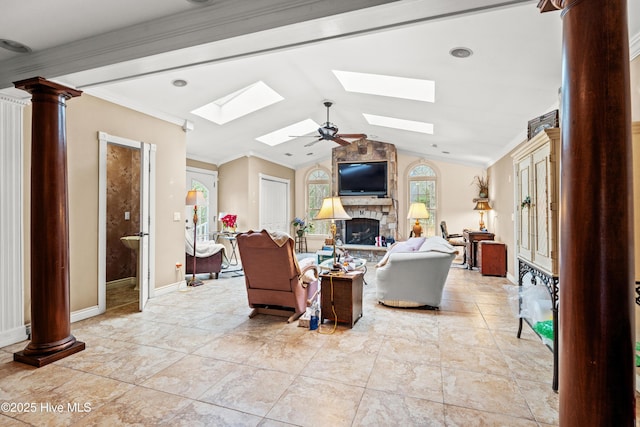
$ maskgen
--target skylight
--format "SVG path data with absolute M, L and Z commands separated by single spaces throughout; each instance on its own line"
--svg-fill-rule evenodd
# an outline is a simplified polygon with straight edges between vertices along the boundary
M 429 134 L 433 134 L 433 124 L 424 122 L 415 121 L 382 116 L 363 113 L 363 115 L 369 124 L 417 132 Z
M 316 131 L 321 126 L 311 119 L 307 119 L 288 126 L 256 138 L 260 142 L 273 146 L 283 143 L 296 138 L 298 136 L 303 136 Z
M 251 113 L 285 99 L 263 82 L 259 81 L 246 87 L 234 92 L 196 109 L 190 112 L 211 121 L 217 124 L 222 125 L 233 120 Z
M 435 82 L 430 80 L 426 80 L 374 74 L 363 73 L 332 70 L 346 91 L 385 96 L 413 100 L 428 102 L 435 102 Z

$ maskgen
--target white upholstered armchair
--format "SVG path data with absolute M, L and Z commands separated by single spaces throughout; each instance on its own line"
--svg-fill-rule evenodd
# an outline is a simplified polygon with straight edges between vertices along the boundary
M 398 307 L 410 307 L 427 306 L 435 308 L 440 307 L 443 291 L 451 264 L 456 254 L 455 248 L 440 237 L 433 237 L 425 240 L 418 246 L 415 241 L 411 244 L 398 243 L 399 247 L 393 246 L 380 263 L 376 272 L 377 294 L 378 301 L 386 305 Z

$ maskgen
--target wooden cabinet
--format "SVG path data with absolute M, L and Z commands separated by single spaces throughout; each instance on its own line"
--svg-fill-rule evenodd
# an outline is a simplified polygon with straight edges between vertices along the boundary
M 362 308 L 363 292 L 363 273 L 361 270 L 337 275 L 327 274 L 320 275 L 321 281 L 321 323 L 326 319 L 334 321 L 337 316 L 338 323 L 347 323 L 351 328 L 363 314 Z
M 506 246 L 504 243 L 495 241 L 485 240 L 478 243 L 478 261 L 480 272 L 483 275 L 500 276 L 505 278 L 507 269 L 506 260 Z
M 553 276 L 558 275 L 558 255 L 559 227 L 558 216 L 560 131 L 557 127 L 543 130 L 539 133 L 520 149 L 513 154 L 516 179 L 516 255 Z

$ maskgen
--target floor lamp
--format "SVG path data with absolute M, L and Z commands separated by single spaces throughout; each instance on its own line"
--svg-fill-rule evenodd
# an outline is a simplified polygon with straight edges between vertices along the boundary
M 336 261 L 336 227 L 335 220 L 349 220 L 352 218 L 346 213 L 339 197 L 329 197 L 324 199 L 320 210 L 314 219 L 319 220 L 331 220 L 331 232 L 333 244 L 333 266 L 332 271 L 338 271 L 340 268 Z
M 196 278 L 196 264 L 197 254 L 196 250 L 197 232 L 198 214 L 197 216 L 198 206 L 205 204 L 205 200 L 204 195 L 202 191 L 193 190 L 189 190 L 187 194 L 185 204 L 188 206 L 194 205 L 193 224 L 194 233 L 193 244 L 193 264 L 192 277 L 190 281 L 188 282 L 188 286 L 198 286 L 203 285 L 202 281 Z

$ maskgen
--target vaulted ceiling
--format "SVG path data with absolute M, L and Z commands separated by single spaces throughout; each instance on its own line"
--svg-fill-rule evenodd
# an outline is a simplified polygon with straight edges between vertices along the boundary
M 87 2 L 83 0 L 62 0 L 51 2 L 5 0 L 0 21 L 0 38 L 22 42 L 33 50 L 25 55 L 0 49 L 0 86 L 7 95 L 26 97 L 25 93 L 9 88 L 12 81 L 39 75 L 82 89 L 86 92 L 194 129 L 187 133 L 187 157 L 220 164 L 242 155 L 255 155 L 295 168 L 327 158 L 336 143 L 324 140 L 309 146 L 314 137 L 302 137 L 271 147 L 255 138 L 307 118 L 321 124 L 327 119 L 323 101 L 332 100 L 331 121 L 344 133 L 366 133 L 370 139 L 394 143 L 399 151 L 433 159 L 483 166 L 492 163 L 525 138 L 527 121 L 557 107 L 561 80 L 561 19 L 558 13 L 539 14 L 535 1 L 352 0 L 348 2 L 264 0 L 245 2 L 215 0 L 197 4 L 184 0 L 112 0 L 108 2 Z M 427 102 L 345 91 L 332 70 L 379 74 L 435 81 L 435 102 Z M 261 80 L 283 97 L 281 101 L 221 125 L 194 115 L 191 111 Z M 369 124 L 363 113 L 433 123 L 433 135 Z M 631 48 L 640 51 L 640 0 L 629 0 Z M 456 47 L 466 47 L 474 53 L 466 59 L 449 54 Z M 188 84 L 178 88 L 171 83 L 179 78 Z

